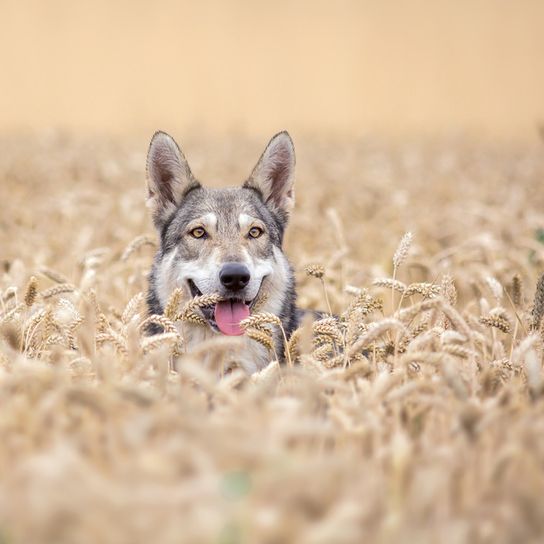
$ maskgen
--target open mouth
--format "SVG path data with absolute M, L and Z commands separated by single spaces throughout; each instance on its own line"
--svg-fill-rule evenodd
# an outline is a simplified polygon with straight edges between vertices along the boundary
M 245 300 L 239 297 L 229 297 L 222 300 L 214 305 L 199 308 L 201 314 L 213 330 L 231 336 L 238 336 L 244 333 L 240 323 L 250 315 L 253 304 L 257 299 L 261 288 L 252 300 Z M 193 280 L 189 279 L 188 283 L 192 298 L 204 295 L 198 288 Z

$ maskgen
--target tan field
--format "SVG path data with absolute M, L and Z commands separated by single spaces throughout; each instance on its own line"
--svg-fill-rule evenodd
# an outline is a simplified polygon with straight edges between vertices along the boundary
M 80 3 L 58 1 L 2 2 L 0 42 L 0 513 L 0 544 L 311 544 L 392 543 L 499 544 L 542 542 L 544 531 L 544 376 L 543 371 L 544 285 L 534 294 L 544 263 L 544 147 L 536 130 L 544 118 L 543 5 L 540 1 L 338 2 L 333 9 L 324 2 L 156 2 Z M 178 138 L 197 178 L 214 186 L 239 184 L 247 177 L 270 135 L 285 127 L 293 134 L 297 155 L 296 207 L 285 244 L 297 274 L 300 307 L 330 310 L 340 318 L 306 322 L 283 348 L 288 361 L 280 367 L 273 349 L 266 369 L 249 377 L 237 365 L 240 347 L 236 337 L 219 337 L 189 353 L 184 346 L 184 323 L 194 318 L 183 301 L 172 300 L 164 316 L 149 316 L 144 303 L 148 273 L 157 239 L 145 206 L 145 157 L 150 136 L 159 127 Z M 273 316 L 255 314 L 245 334 L 268 346 Z M 154 337 L 143 333 L 149 321 L 160 323 L 166 332 Z
M 2 231 L 0 423 L 0 525 L 5 542 L 61 543 L 294 542 L 322 543 L 381 542 L 537 542 L 544 529 L 541 495 L 544 483 L 542 339 L 531 310 L 536 281 L 544 260 L 542 237 L 544 198 L 540 189 L 544 166 L 541 150 L 467 146 L 458 142 L 393 147 L 368 141 L 298 141 L 298 203 L 287 246 L 299 274 L 300 305 L 326 309 L 322 280 L 333 310 L 343 317 L 339 323 L 326 319 L 298 332 L 288 346 L 294 365 L 278 367 L 271 352 L 269 368 L 249 378 L 236 368 L 237 343 L 225 336 L 188 355 L 174 321 L 183 326 L 183 305 L 169 312 L 164 336 L 146 337 L 140 332 L 147 316 L 142 302 L 155 239 L 144 205 L 143 148 L 51 134 L 44 138 L 2 141 Z M 245 177 L 264 143 L 232 138 L 227 146 L 191 141 L 189 158 L 202 181 L 220 177 L 230 185 Z M 324 278 L 304 274 L 307 265 L 322 265 Z M 396 249 L 407 229 L 413 233 L 413 242 Z M 202 354 L 212 352 L 212 363 L 204 366 Z M 541 297 L 536 316 L 544 312 Z

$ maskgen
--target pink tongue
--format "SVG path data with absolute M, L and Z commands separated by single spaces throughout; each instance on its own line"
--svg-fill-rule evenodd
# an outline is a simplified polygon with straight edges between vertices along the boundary
M 215 312 L 214 314 L 216 322 L 221 332 L 226 335 L 242 335 L 243 331 L 240 325 L 241 320 L 248 318 L 250 314 L 249 306 L 242 302 L 226 300 L 217 303 L 215 307 Z

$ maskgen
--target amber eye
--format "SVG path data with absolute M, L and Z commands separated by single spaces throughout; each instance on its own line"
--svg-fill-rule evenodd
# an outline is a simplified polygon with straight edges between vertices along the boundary
M 264 231 L 259 227 L 252 227 L 249 231 L 249 236 L 252 238 L 258 238 L 262 235 Z
M 190 235 L 198 239 L 202 238 L 206 236 L 206 232 L 204 228 L 200 227 L 196 227 L 190 231 Z

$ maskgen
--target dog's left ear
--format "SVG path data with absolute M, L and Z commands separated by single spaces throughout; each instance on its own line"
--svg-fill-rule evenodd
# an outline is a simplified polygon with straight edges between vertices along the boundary
M 284 131 L 277 134 L 271 139 L 248 180 L 244 183 L 244 187 L 254 189 L 261 193 L 265 203 L 274 209 L 288 215 L 294 206 L 294 184 L 295 154 L 294 147 L 291 137 Z
M 147 160 L 147 180 L 148 196 L 147 205 L 151 210 L 155 225 L 159 228 L 177 208 L 183 198 L 190 190 L 201 185 L 193 176 L 187 161 L 181 150 L 173 138 L 164 132 L 158 131 L 154 135 L 150 143 Z

